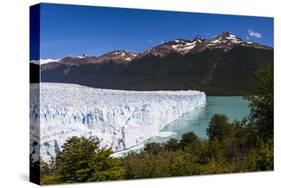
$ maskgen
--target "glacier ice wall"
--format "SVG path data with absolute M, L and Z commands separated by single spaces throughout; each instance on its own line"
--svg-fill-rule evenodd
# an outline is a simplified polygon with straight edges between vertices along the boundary
M 31 143 L 31 151 L 36 152 L 40 148 L 40 155 L 44 161 L 48 161 L 51 156 L 55 156 L 61 149 L 61 147 L 67 139 L 73 136 L 84 136 L 86 137 L 95 136 L 99 138 L 103 147 L 111 147 L 114 151 L 118 151 L 132 147 L 145 141 L 156 134 L 168 124 L 187 112 L 199 106 L 206 104 L 206 96 L 204 92 L 196 91 L 128 91 L 90 88 L 83 86 L 71 84 L 45 83 L 40 83 L 40 105 L 36 104 L 32 104 L 32 93 L 37 96 L 38 93 L 32 91 L 38 89 L 38 84 L 31 84 L 31 111 L 30 118 L 31 122 L 31 139 L 34 138 L 34 142 L 38 141 L 38 135 L 34 134 L 40 129 L 40 147 L 37 144 Z

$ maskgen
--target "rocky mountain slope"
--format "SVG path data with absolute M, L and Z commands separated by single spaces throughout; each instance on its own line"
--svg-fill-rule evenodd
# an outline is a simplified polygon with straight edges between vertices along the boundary
M 252 92 L 256 89 L 257 80 L 255 72 L 267 64 L 273 63 L 273 48 L 253 42 L 243 40 L 239 37 L 228 32 L 224 32 L 212 39 L 205 39 L 198 37 L 191 40 L 181 39 L 166 42 L 138 54 L 126 51 L 116 51 L 110 52 L 98 57 L 83 56 L 78 58 L 64 58 L 59 61 L 41 65 L 41 81 L 48 82 L 74 83 L 84 85 L 101 88 L 132 90 L 175 90 L 192 89 L 205 91 L 207 95 L 240 95 L 244 92 Z

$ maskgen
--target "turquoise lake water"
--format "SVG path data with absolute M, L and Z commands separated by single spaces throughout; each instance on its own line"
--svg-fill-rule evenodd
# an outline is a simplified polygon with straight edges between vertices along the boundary
M 161 132 L 171 132 L 175 133 L 169 136 L 165 137 L 156 136 L 150 139 L 150 142 L 162 142 L 166 141 L 171 138 L 175 138 L 180 139 L 183 133 L 192 131 L 199 136 L 203 138 L 207 138 L 206 131 L 209 122 L 211 118 L 215 113 L 219 113 L 227 115 L 230 121 L 240 120 L 246 116 L 249 115 L 250 109 L 248 106 L 249 102 L 241 97 L 239 96 L 229 96 L 225 97 L 218 96 L 214 96 L 210 97 L 207 97 L 207 106 L 197 108 L 192 111 L 185 114 L 183 116 L 166 126 Z

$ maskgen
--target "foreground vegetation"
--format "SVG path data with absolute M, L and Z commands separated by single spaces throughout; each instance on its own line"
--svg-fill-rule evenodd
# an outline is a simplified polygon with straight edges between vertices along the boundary
M 230 122 L 226 116 L 222 114 L 216 114 L 211 118 L 207 131 L 208 139 L 204 139 L 200 138 L 192 132 L 188 132 L 182 136 L 181 140 L 171 139 L 165 143 L 148 143 L 142 151 L 137 153 L 133 152 L 122 158 L 113 158 L 111 149 L 104 149 L 99 147 L 99 141 L 95 138 L 80 138 L 74 137 L 68 140 L 63 146 L 63 151 L 48 163 L 41 161 L 40 165 L 41 173 L 41 184 L 100 181 L 145 178 L 197 175 L 223 173 L 244 172 L 273 170 L 273 71 L 272 66 L 268 66 L 257 74 L 260 79 L 257 91 L 260 95 L 247 97 L 250 103 L 251 111 L 249 116 L 240 121 Z

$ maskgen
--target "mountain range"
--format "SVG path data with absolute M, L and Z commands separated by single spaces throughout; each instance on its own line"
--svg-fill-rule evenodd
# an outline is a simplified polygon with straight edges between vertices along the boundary
M 224 32 L 219 35 L 211 39 L 205 39 L 198 36 L 191 40 L 183 39 L 176 39 L 151 48 L 141 53 L 136 53 L 123 50 L 116 50 L 97 57 L 84 55 L 80 56 L 70 56 L 60 59 L 42 63 L 34 61 L 30 65 L 34 67 L 40 67 L 42 82 L 74 83 L 93 87 L 113 89 L 132 90 L 181 90 L 192 89 L 205 91 L 207 95 L 240 95 L 244 92 L 249 92 L 253 93 L 256 89 L 257 79 L 255 72 L 267 64 L 273 63 L 273 48 L 268 46 L 253 42 L 243 40 L 237 36 L 228 32 Z

